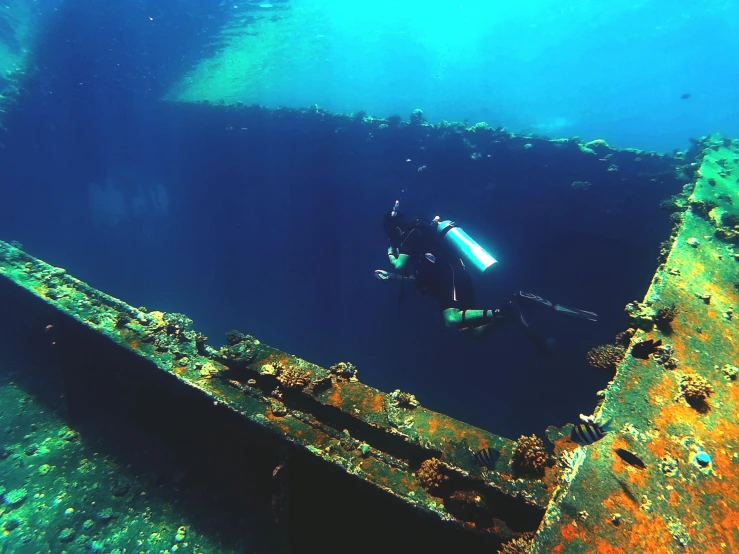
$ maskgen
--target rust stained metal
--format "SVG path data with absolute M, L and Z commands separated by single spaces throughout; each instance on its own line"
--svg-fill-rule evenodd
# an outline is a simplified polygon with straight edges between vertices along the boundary
M 51 266 L 6 243 L 0 242 L 0 276 L 81 324 L 152 363 L 158 369 L 210 398 L 213 404 L 231 410 L 263 430 L 368 483 L 418 510 L 472 533 L 490 535 L 497 544 L 533 532 L 538 527 L 557 480 L 558 469 L 549 469 L 543 479 L 519 478 L 511 472 L 510 463 L 514 442 L 418 405 L 398 392 L 389 394 L 363 384 L 354 375 L 331 371 L 266 345 L 248 335 L 232 334 L 228 345 L 216 350 L 205 345 L 204 338 L 192 328 L 192 321 L 183 315 L 137 309 L 68 275 L 65 270 Z M 438 460 L 446 484 L 439 490 L 426 489 L 419 477 L 419 469 L 427 460 Z M 493 470 L 479 468 L 472 453 L 491 446 L 502 452 Z
M 641 324 L 631 342 L 660 339 L 677 366 L 666 365 L 653 355 L 646 360 L 627 355 L 607 390 L 598 417 L 613 418 L 616 431 L 597 443 L 578 450 L 580 459 L 555 494 L 531 550 L 538 553 L 591 552 L 739 552 L 739 419 L 739 384 L 735 378 L 739 359 L 739 321 L 732 316 L 739 305 L 739 141 L 713 137 L 701 140 L 702 158 L 690 200 L 691 209 L 685 212 L 670 255 L 657 272 L 635 318 Z M 668 325 L 643 325 L 644 321 L 654 320 L 660 307 L 676 307 L 676 316 Z M 630 466 L 613 453 L 616 447 L 635 453 L 647 466 L 644 470 Z M 686 393 L 686 382 L 698 386 L 706 401 L 695 401 Z

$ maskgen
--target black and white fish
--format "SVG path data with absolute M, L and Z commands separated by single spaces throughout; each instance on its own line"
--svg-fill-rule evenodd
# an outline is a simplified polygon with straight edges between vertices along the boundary
M 489 469 L 493 469 L 495 465 L 501 454 L 498 450 L 489 447 L 484 449 L 483 449 L 474 454 L 475 459 L 480 466 L 485 467 Z
M 611 422 L 610 420 L 602 424 L 588 421 L 574 425 L 570 435 L 572 441 L 582 445 L 592 444 L 603 438 L 610 429 Z

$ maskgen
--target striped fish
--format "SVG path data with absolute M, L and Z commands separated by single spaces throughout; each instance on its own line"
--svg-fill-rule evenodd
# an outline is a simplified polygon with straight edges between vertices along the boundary
M 582 445 L 586 445 L 594 443 L 604 437 L 609 430 L 610 421 L 602 425 L 592 422 L 584 422 L 573 426 L 570 437 L 572 441 Z
M 474 454 L 475 459 L 480 466 L 485 467 L 489 469 L 493 469 L 495 465 L 501 454 L 498 450 L 489 447 L 484 449 L 483 449 Z

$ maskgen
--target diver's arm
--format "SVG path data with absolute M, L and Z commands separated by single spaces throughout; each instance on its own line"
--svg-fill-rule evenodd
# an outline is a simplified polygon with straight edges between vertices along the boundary
M 410 257 L 406 254 L 398 253 L 391 245 L 388 249 L 388 258 L 389 262 L 393 267 L 396 272 L 402 273 L 408 267 Z
M 414 276 L 410 274 L 407 270 L 409 266 L 410 258 L 407 254 L 400 253 L 394 248 L 390 246 L 387 251 L 389 263 L 392 265 L 394 271 L 390 272 L 383 270 L 375 270 L 375 275 L 379 280 L 386 281 L 395 281 L 400 282 L 412 280 L 416 280 Z

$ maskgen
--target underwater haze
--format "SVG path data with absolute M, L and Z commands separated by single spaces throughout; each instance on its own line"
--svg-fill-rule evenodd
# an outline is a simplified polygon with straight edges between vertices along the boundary
M 543 433 L 548 425 L 562 426 L 592 412 L 613 373 L 588 366 L 587 351 L 612 341 L 625 325 L 624 305 L 644 296 L 673 223 L 659 202 L 681 192 L 688 180 L 673 168 L 686 160 L 691 138 L 716 133 L 739 137 L 739 4 L 733 1 L 475 1 L 217 0 L 45 1 L 7 0 L 0 7 L 0 238 L 133 306 L 186 315 L 217 349 L 232 328 L 325 368 L 344 360 L 357 365 L 359 381 L 383 391 L 407 390 L 425 407 L 508 438 Z M 172 549 L 181 524 L 203 552 L 280 552 L 264 533 L 271 516 L 218 511 L 220 499 L 202 500 L 211 492 L 181 463 L 197 453 L 195 436 L 180 442 L 177 456 L 145 432 L 151 421 L 112 432 L 104 415 L 73 424 L 66 419 L 63 393 L 49 393 L 45 375 L 59 360 L 12 338 L 0 336 L 0 489 L 19 501 L 0 505 L 15 522 L 0 535 L 0 552 L 80 551 L 134 552 L 142 532 L 152 553 Z M 398 199 L 403 215 L 453 220 L 498 259 L 492 273 L 472 276 L 477 308 L 492 310 L 506 305 L 516 290 L 527 290 L 566 306 L 598 313 L 598 323 L 545 310 L 536 300 L 521 308 L 548 348 L 546 356 L 517 324 L 477 341 L 445 326 L 437 301 L 412 287 L 377 280 L 375 270 L 390 270 L 383 218 Z M 57 497 L 38 473 L 36 452 L 58 448 L 67 458 L 46 464 L 94 489 L 99 508 L 85 513 L 65 500 L 36 511 L 34 493 Z M 153 493 L 151 520 L 128 526 L 123 514 L 140 509 Z M 186 489 L 195 509 L 182 517 L 172 508 Z M 54 522 L 21 519 L 55 513 Z
M 264 34 L 245 41 L 229 41 L 213 58 L 204 61 L 171 94 L 185 98 L 207 97 L 215 101 L 304 106 L 316 103 L 333 111 L 352 113 L 360 110 L 373 115 L 406 114 L 420 106 L 430 121 L 455 120 L 503 125 L 512 130 L 551 136 L 580 136 L 586 139 L 603 138 L 613 145 L 663 151 L 685 147 L 687 138 L 704 134 L 709 129 L 732 134 L 739 126 L 739 103 L 735 54 L 739 47 L 739 8 L 731 1 L 690 2 L 661 0 L 630 2 L 531 0 L 516 2 L 456 1 L 426 2 L 299 0 L 289 3 L 291 13 L 276 23 L 270 20 Z M 225 2 L 222 10 L 235 12 L 259 5 L 258 14 L 281 14 L 284 3 Z M 207 91 L 194 82 L 204 72 L 209 73 Z

